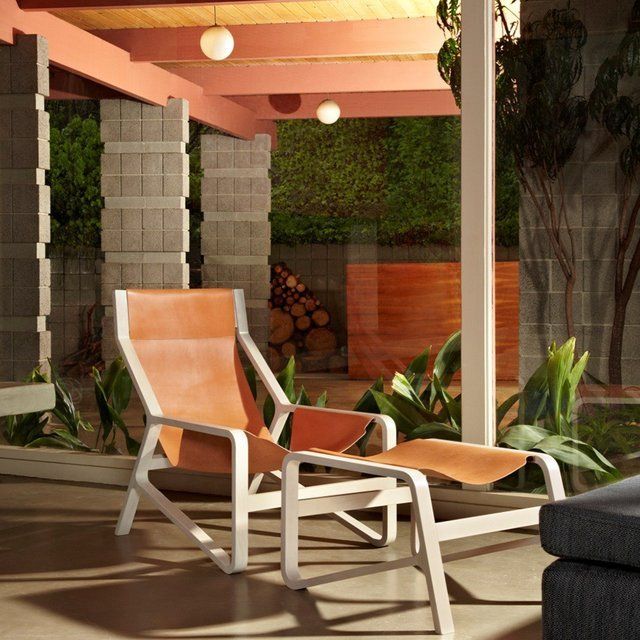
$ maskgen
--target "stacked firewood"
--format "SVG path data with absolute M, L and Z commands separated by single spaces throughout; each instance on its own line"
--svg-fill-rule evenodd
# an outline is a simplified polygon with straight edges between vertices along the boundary
M 279 262 L 271 267 L 270 328 L 269 353 L 272 367 L 277 368 L 287 358 L 295 356 L 305 370 L 318 370 L 327 365 L 327 360 L 336 352 L 337 342 L 335 333 L 330 327 L 331 317 L 328 311 L 313 292 L 301 280 L 299 275 L 294 274 L 284 262 Z

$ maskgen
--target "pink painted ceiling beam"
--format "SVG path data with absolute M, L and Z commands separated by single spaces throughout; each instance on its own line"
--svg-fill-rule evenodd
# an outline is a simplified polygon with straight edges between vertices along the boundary
M 285 24 L 244 25 L 229 26 L 236 43 L 229 60 L 281 59 L 365 56 L 407 54 L 437 53 L 443 43 L 443 35 L 434 18 L 417 18 L 413 19 L 374 20 Z M 132 60 L 150 62 L 207 61 L 199 46 L 200 38 L 206 27 L 101 30 L 92 33 L 130 52 Z
M 441 90 L 449 89 L 439 75 L 435 60 L 416 61 L 325 63 L 199 67 L 175 67 L 171 70 L 192 82 L 203 86 L 205 93 L 213 95 L 251 95 L 323 93 L 330 94 L 343 93 Z
M 172 0 L 18 0 L 19 7 L 26 11 L 49 11 L 72 10 L 94 10 L 148 8 L 176 8 L 196 6 L 206 6 L 230 4 L 242 4 L 247 3 L 256 4 L 272 2 L 291 2 L 300 0 L 214 0 Z
M 341 109 L 341 118 L 352 118 L 431 116 L 459 115 L 459 110 L 450 91 L 440 90 L 438 91 L 417 91 L 413 92 L 354 94 L 346 93 L 335 97 Z M 268 96 L 233 96 L 233 100 L 255 112 L 259 119 L 278 120 L 315 118 L 316 106 L 327 96 L 323 94 L 309 95 L 300 95 L 301 101 L 299 108 L 291 113 L 282 113 L 274 107 Z
M 3 9 L 0 13 L 0 42 L 13 43 L 15 33 L 43 35 L 48 40 L 50 62 L 54 65 L 139 100 L 164 106 L 170 97 L 188 99 L 190 106 L 190 115 L 194 119 L 227 132 L 243 137 L 253 137 L 257 127 L 255 116 L 250 110 L 220 96 L 206 96 L 201 87 L 151 63 L 132 63 L 127 52 L 97 37 L 47 13 L 28 13 L 21 10 L 14 0 L 3 0 Z

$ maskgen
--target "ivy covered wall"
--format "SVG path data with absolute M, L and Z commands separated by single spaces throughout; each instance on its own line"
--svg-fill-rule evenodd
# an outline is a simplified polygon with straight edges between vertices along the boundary
M 456 117 L 430 117 L 393 119 L 343 120 L 329 127 L 314 121 L 287 121 L 278 124 L 279 145 L 273 155 L 272 242 L 285 244 L 377 242 L 384 245 L 424 245 L 436 243 L 454 245 L 459 244 L 460 196 L 460 120 Z M 497 160 L 498 178 L 497 183 L 496 240 L 500 246 L 516 246 L 518 241 L 519 190 L 513 167 L 508 159 L 500 156 Z

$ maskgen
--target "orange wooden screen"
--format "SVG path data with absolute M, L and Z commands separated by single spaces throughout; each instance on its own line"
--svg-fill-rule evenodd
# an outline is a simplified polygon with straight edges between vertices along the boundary
M 407 263 L 403 264 L 347 264 L 347 297 L 349 378 L 370 379 L 382 375 L 386 378 L 392 377 L 395 371 L 402 371 L 411 359 L 427 346 L 432 346 L 432 354 L 436 353 L 450 334 L 460 328 L 460 263 Z M 496 266 L 496 313 L 497 379 L 505 381 L 518 380 L 519 275 L 517 262 L 498 262 Z

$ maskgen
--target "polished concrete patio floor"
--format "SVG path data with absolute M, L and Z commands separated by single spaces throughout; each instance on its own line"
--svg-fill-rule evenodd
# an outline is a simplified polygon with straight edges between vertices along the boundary
M 279 522 L 276 514 L 262 514 L 251 519 L 251 550 L 249 570 L 243 575 L 225 576 L 160 515 L 144 504 L 130 536 L 117 538 L 112 533 L 123 493 L 116 488 L 57 483 L 0 476 L 0 637 L 4 640 L 97 640 L 128 638 L 181 639 L 236 638 L 338 639 L 365 638 L 395 639 L 435 637 L 422 574 L 410 568 L 294 592 L 283 587 L 279 572 Z M 537 537 L 524 533 L 504 533 L 445 543 L 443 549 L 456 630 L 455 640 L 529 640 L 540 637 L 540 577 L 550 558 L 537 546 Z M 309 572 L 398 557 L 406 552 L 408 522 L 401 522 L 399 542 L 385 550 L 370 549 L 334 521 L 323 518 L 302 521 L 302 563 Z M 228 539 L 223 503 L 212 502 L 202 496 L 173 496 L 226 546 Z

